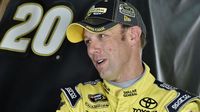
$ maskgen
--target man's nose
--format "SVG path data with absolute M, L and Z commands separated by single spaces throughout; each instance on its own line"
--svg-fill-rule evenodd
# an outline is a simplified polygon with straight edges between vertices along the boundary
M 90 47 L 89 45 L 88 52 L 91 54 L 96 54 L 101 52 L 101 44 L 99 42 L 95 41 L 93 41 L 92 43 L 91 41 Z

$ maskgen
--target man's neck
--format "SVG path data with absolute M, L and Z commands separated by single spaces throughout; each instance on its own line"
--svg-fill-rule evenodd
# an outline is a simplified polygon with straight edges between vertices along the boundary
M 144 68 L 143 72 L 132 79 L 122 82 L 108 81 L 109 83 L 118 87 L 125 88 L 129 87 L 137 82 L 145 73 L 145 68 L 143 64 L 143 68 Z
M 142 75 L 139 77 L 137 77 L 131 80 L 130 80 L 123 82 L 117 82 L 109 81 L 109 83 L 118 87 L 123 88 L 127 88 L 136 83 L 142 76 Z

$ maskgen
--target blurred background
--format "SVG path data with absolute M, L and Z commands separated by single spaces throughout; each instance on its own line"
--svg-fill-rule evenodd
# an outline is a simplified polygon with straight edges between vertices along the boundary
M 60 99 L 60 88 L 64 86 L 75 85 L 79 83 L 99 78 L 98 74 L 89 59 L 86 53 L 86 49 L 84 43 L 78 44 L 72 44 L 66 39 L 65 32 L 67 26 L 72 22 L 78 21 L 82 19 L 90 5 L 97 0 L 81 0 L 77 1 L 73 0 L 1 0 L 0 3 L 0 106 L 1 112 L 55 112 L 58 106 Z M 169 84 L 180 88 L 196 95 L 200 95 L 200 77 L 199 73 L 200 65 L 200 38 L 200 0 L 195 0 L 127 0 L 137 7 L 142 16 L 147 28 L 147 39 L 148 43 L 143 52 L 143 60 L 150 66 L 152 74 L 160 80 Z

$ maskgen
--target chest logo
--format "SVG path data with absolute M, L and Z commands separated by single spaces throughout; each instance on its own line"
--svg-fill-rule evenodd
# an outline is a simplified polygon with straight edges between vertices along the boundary
M 125 97 L 133 96 L 137 95 L 137 93 L 136 89 L 133 90 L 123 91 L 124 94 L 122 95 Z
M 98 102 L 103 102 L 108 101 L 106 96 L 105 96 L 101 94 L 93 94 L 95 95 L 89 94 L 88 97 L 90 101 L 95 103 Z
M 153 99 L 148 97 L 144 97 L 146 98 L 141 99 L 139 103 L 142 107 L 149 109 L 153 109 L 153 108 L 157 107 L 158 103 Z

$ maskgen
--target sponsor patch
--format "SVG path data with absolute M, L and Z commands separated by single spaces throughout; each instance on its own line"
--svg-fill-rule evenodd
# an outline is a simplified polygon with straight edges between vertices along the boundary
M 85 82 L 83 83 L 84 85 L 88 84 L 95 85 L 99 82 L 100 82 L 100 79 L 97 79 L 97 80 Z
M 107 97 L 102 94 L 98 93 L 100 94 L 90 94 L 89 93 L 88 98 L 90 102 L 85 102 L 85 105 L 90 108 L 94 108 L 92 109 L 97 108 L 106 108 L 110 105 L 109 104 Z
M 146 98 L 141 99 L 139 103 L 142 107 L 149 109 L 155 109 L 153 108 L 157 107 L 158 103 L 153 99 L 149 97 L 144 97 Z
M 119 12 L 124 15 L 135 18 L 135 14 L 136 16 L 135 11 L 132 7 L 128 6 L 129 5 L 125 3 L 123 3 L 125 4 L 120 4 L 119 7 Z
M 133 21 L 131 19 L 131 18 L 125 15 L 124 16 L 124 21 L 129 22 Z
M 178 92 L 178 96 L 169 104 L 166 106 L 168 107 L 166 107 L 169 112 L 178 112 L 180 108 L 184 106 L 185 103 L 186 105 L 188 101 L 189 102 L 191 99 L 196 98 L 196 97 L 182 90 L 178 89 L 176 91 Z
M 106 92 L 109 94 L 110 90 L 110 88 L 108 88 L 103 82 L 103 86 Z
M 197 98 L 197 97 L 187 92 L 172 86 L 165 83 L 161 82 L 157 80 L 156 79 L 154 83 L 156 84 L 161 88 L 168 90 L 173 90 L 177 91 L 178 94 L 176 98 L 166 106 L 166 108 L 168 111 L 169 112 L 178 112 L 178 110 L 186 104 L 192 99 Z
M 159 112 L 155 110 L 149 110 L 137 108 L 133 108 L 133 112 Z
M 103 103 L 93 104 L 86 102 L 85 103 L 85 104 L 87 107 L 95 109 L 96 108 L 107 108 L 109 105 L 109 103 Z
M 133 96 L 137 95 L 137 93 L 136 89 L 133 90 L 123 91 L 123 96 L 126 97 Z
M 96 28 L 88 26 L 85 26 L 86 28 L 94 32 L 100 32 L 105 30 L 105 29 L 104 25 L 103 27 Z
M 88 97 L 89 100 L 94 103 L 101 102 L 103 102 L 108 101 L 107 97 L 101 94 L 93 94 L 95 95 L 89 94 Z
M 101 7 L 96 7 L 95 9 L 95 6 L 92 6 L 87 13 L 87 14 L 86 18 L 92 14 L 95 15 L 101 15 L 106 13 L 107 12 L 107 8 Z
M 157 80 L 156 79 L 154 83 L 156 84 L 161 88 L 168 90 L 176 90 L 177 88 L 165 83 L 161 82 Z
M 61 89 L 62 91 L 65 95 L 69 102 L 72 107 L 74 107 L 80 98 L 80 94 L 78 92 L 75 87 L 66 87 L 68 88 L 63 88 Z

